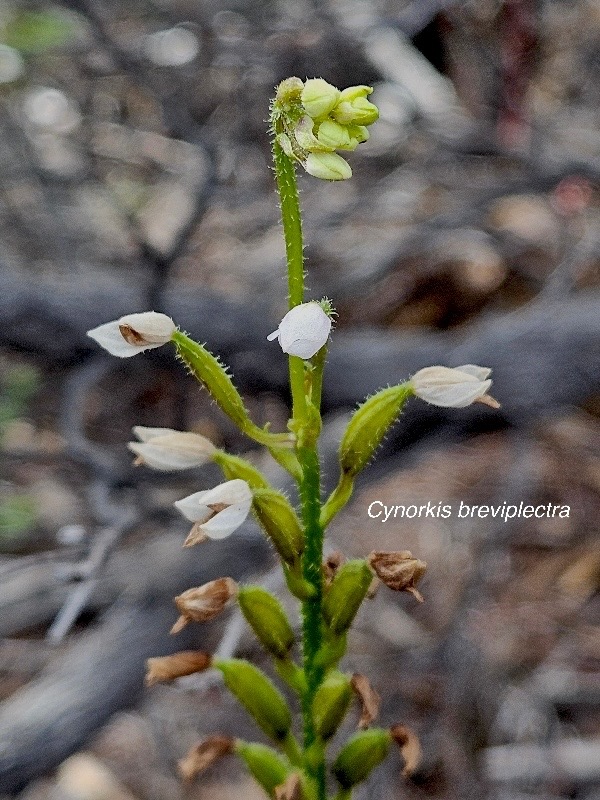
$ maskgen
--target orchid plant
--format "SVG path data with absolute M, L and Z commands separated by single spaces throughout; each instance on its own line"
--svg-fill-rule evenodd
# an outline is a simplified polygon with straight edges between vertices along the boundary
M 346 650 L 348 632 L 361 605 L 376 582 L 423 600 L 416 586 L 427 565 L 407 551 L 372 553 L 363 559 L 344 560 L 341 556 L 322 561 L 325 528 L 350 499 L 356 476 L 366 467 L 408 400 L 415 396 L 440 407 L 462 407 L 478 401 L 498 407 L 489 394 L 489 370 L 469 364 L 455 369 L 435 365 L 421 370 L 406 382 L 379 390 L 355 410 L 339 442 L 340 480 L 328 498 L 322 496 L 318 445 L 321 428 L 321 388 L 334 311 L 329 299 L 305 301 L 302 225 L 296 171 L 298 165 L 320 180 L 347 180 L 353 171 L 338 151 L 352 151 L 369 138 L 368 127 L 378 119 L 378 108 L 368 99 L 373 89 L 363 85 L 340 90 L 321 79 L 288 78 L 278 86 L 270 114 L 275 176 L 280 200 L 288 272 L 289 310 L 268 340 L 276 339 L 288 357 L 292 408 L 286 432 L 274 433 L 253 423 L 228 371 L 206 347 L 190 339 L 168 316 L 154 311 L 130 314 L 89 331 L 89 335 L 114 356 L 127 357 L 170 343 L 191 374 L 205 386 L 221 410 L 251 439 L 265 447 L 298 484 L 297 507 L 246 459 L 222 451 L 201 435 L 161 428 L 134 427 L 136 441 L 129 444 L 137 463 L 159 470 L 180 470 L 214 462 L 221 468 L 226 482 L 206 491 L 197 491 L 174 505 L 193 524 L 183 546 L 231 536 L 251 511 L 278 553 L 288 589 L 301 605 L 302 629 L 298 638 L 278 598 L 259 585 L 239 585 L 227 576 L 185 591 L 174 600 L 179 614 L 171 632 L 176 633 L 188 624 L 213 619 L 229 604 L 236 602 L 296 704 L 298 722 L 285 696 L 265 673 L 244 659 L 219 659 L 208 653 L 188 651 L 148 660 L 148 685 L 209 669 L 220 670 L 227 685 L 271 742 L 270 746 L 215 734 L 199 743 L 178 763 L 182 775 L 191 780 L 224 754 L 237 753 L 268 796 L 277 800 L 349 800 L 353 790 L 385 757 L 393 741 L 401 747 L 406 775 L 418 765 L 420 749 L 416 735 L 403 724 L 390 728 L 373 727 L 381 699 L 364 675 L 345 673 L 339 666 Z M 330 761 L 327 750 L 355 695 L 362 707 L 358 730 Z

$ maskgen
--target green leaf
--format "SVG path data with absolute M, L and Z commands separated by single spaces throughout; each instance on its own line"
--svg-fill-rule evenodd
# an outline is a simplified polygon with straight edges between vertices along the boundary
M 23 11 L 10 18 L 4 29 L 2 38 L 4 43 L 26 54 L 34 54 L 62 46 L 72 39 L 75 34 L 75 27 L 68 17 L 56 11 L 50 10 L 37 12 L 31 11 Z

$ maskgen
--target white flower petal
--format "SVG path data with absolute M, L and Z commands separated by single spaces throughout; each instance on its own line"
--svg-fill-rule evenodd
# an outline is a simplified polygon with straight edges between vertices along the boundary
M 172 433 L 176 433 L 175 429 L 165 428 L 154 428 L 142 426 L 134 426 L 132 430 L 135 436 L 142 442 L 148 442 L 154 438 L 166 435 Z
M 442 407 L 452 407 L 461 408 L 470 405 L 478 398 L 487 392 L 491 385 L 491 380 L 486 382 L 466 383 L 458 383 L 454 385 L 448 385 L 441 387 L 430 387 L 417 393 L 419 397 L 429 403 L 435 405 Z
M 222 539 L 227 537 L 239 527 L 245 520 L 248 515 L 249 507 L 246 503 L 241 503 L 230 506 L 219 512 L 212 518 L 200 526 L 203 533 L 211 539 Z
M 102 347 L 112 355 L 123 358 L 133 356 L 143 351 L 141 347 L 129 344 L 123 337 L 119 327 L 119 321 L 113 321 L 99 326 L 87 332 L 88 336 L 93 339 Z
M 288 343 L 287 343 L 285 351 L 290 355 L 294 355 L 306 360 L 312 357 L 323 345 L 321 339 L 309 338 L 300 338 Z
M 210 490 L 206 491 L 201 499 L 202 504 L 206 506 L 219 503 L 225 503 L 228 505 L 232 505 L 240 503 L 248 503 L 248 508 L 252 501 L 252 493 L 247 482 L 240 479 L 235 479 L 222 483 Z
M 480 367 L 476 365 L 466 364 L 468 365 L 463 365 L 456 368 L 459 371 L 473 376 L 482 381 L 488 378 L 492 371 L 491 369 L 487 368 Z
M 129 327 L 138 334 L 145 340 L 144 344 L 149 343 L 158 345 L 162 345 L 169 341 L 176 328 L 172 319 L 166 315 L 161 313 L 151 311 L 131 314 L 122 317 L 117 321 L 120 325 Z
M 205 491 L 201 491 L 188 496 L 174 503 L 174 505 L 181 514 L 187 519 L 192 522 L 198 522 L 203 523 L 209 518 L 212 512 L 205 505 L 201 504 L 202 499 L 208 493 Z
M 311 358 L 325 345 L 329 337 L 331 329 L 331 320 L 318 303 L 314 302 L 308 302 L 294 307 L 283 318 L 276 333 L 283 352 L 305 359 Z M 272 340 L 275 336 L 271 334 L 268 338 Z

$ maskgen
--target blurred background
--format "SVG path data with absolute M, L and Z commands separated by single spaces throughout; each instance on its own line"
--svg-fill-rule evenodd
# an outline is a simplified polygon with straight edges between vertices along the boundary
M 279 592 L 282 583 L 271 552 L 252 523 L 226 541 L 182 552 L 186 524 L 172 510 L 172 501 L 218 482 L 212 468 L 165 476 L 132 466 L 125 445 L 135 424 L 194 430 L 262 465 L 281 486 L 285 478 L 224 419 L 165 347 L 125 363 L 109 357 L 85 337 L 85 330 L 129 312 L 161 310 L 228 362 L 256 421 L 282 430 L 287 418 L 286 363 L 278 347 L 264 341 L 285 311 L 285 269 L 265 120 L 274 85 L 287 76 L 322 77 L 339 86 L 370 83 L 382 114 L 369 143 L 350 156 L 354 178 L 336 185 L 301 176 L 310 296 L 331 296 L 339 314 L 326 374 L 323 455 L 327 487 L 336 481 L 336 446 L 349 413 L 365 395 L 431 364 L 492 366 L 501 412 L 482 407 L 450 413 L 414 402 L 399 422 L 348 507 L 331 526 L 328 548 L 359 557 L 374 549 L 409 549 L 430 566 L 422 585 L 426 603 L 382 591 L 361 610 L 346 664 L 367 675 L 384 698 L 382 724 L 405 722 L 419 734 L 425 757 L 410 782 L 401 778 L 401 757 L 391 757 L 356 798 L 596 799 L 600 798 L 600 425 L 600 2 L 596 0 L 193 0 L 80 0 L 52 3 L 1 0 L 0 25 L 0 797 L 37 800 L 257 800 L 262 795 L 232 759 L 217 765 L 193 786 L 181 786 L 175 763 L 199 737 L 216 731 L 257 738 L 251 725 L 216 680 L 188 678 L 176 685 L 143 690 L 144 659 L 190 646 L 262 658 L 236 613 L 169 638 L 175 593 L 223 575 L 260 581 Z M 388 504 L 533 502 L 570 505 L 570 518 L 497 520 L 370 520 L 366 509 L 374 499 Z M 352 711 L 345 732 L 358 722 Z

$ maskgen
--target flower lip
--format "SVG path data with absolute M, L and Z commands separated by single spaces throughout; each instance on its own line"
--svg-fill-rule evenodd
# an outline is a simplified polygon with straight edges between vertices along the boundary
M 192 544 L 204 537 L 215 539 L 221 539 L 227 537 L 243 523 L 249 513 L 252 502 L 252 493 L 247 482 L 240 479 L 235 479 L 221 484 L 208 491 L 197 492 L 175 503 L 175 507 L 190 521 L 195 523 L 192 532 L 192 539 L 187 544 Z
M 315 355 L 327 342 L 331 331 L 331 320 L 319 303 L 313 301 L 295 306 L 284 316 L 277 330 L 270 334 L 267 338 L 270 342 L 277 337 L 283 352 L 305 359 L 308 359 Z
M 101 325 L 88 331 L 87 335 L 94 340 L 112 355 L 123 358 L 132 356 L 149 349 L 159 347 L 168 342 L 176 330 L 176 326 L 172 319 L 164 314 L 151 311 L 126 315 L 116 320 Z
M 437 406 L 463 408 L 475 402 L 479 402 L 489 405 L 494 408 L 500 408 L 498 402 L 487 394 L 492 382 L 488 377 L 492 373 L 490 369 L 470 364 L 455 368 L 436 366 L 428 367 L 420 370 L 412 377 L 411 382 L 415 395 L 429 403 Z

